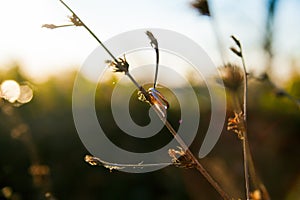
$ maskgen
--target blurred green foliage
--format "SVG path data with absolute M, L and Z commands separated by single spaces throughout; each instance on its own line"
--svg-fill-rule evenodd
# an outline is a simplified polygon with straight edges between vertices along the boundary
M 0 76 L 0 82 L 9 79 L 13 79 L 19 82 L 29 82 L 34 91 L 34 97 L 30 103 L 21 106 L 11 104 L 2 100 L 0 104 L 0 199 L 5 199 L 11 190 L 10 199 L 46 199 L 45 193 L 50 192 L 58 199 L 133 199 L 219 199 L 218 195 L 197 171 L 170 167 L 155 172 L 140 174 L 130 174 L 116 171 L 110 172 L 106 168 L 89 166 L 83 159 L 88 153 L 77 135 L 72 116 L 72 88 L 76 73 L 65 74 L 60 77 L 53 77 L 42 83 L 35 84 L 22 75 L 18 67 L 14 67 L 7 71 L 1 71 Z M 273 88 L 263 82 L 251 81 L 249 88 L 249 139 L 257 169 L 271 195 L 272 199 L 294 199 L 300 195 L 300 162 L 299 158 L 300 152 L 300 111 L 295 103 L 284 97 L 280 98 L 274 94 Z M 236 198 L 243 197 L 243 176 L 241 143 L 235 134 L 229 132 L 224 129 L 222 135 L 213 151 L 202 162 L 225 189 Z M 106 117 L 99 117 L 99 122 L 103 124 L 109 138 L 118 145 L 126 149 L 134 149 L 138 151 L 147 151 L 159 148 L 172 138 L 165 129 L 156 136 L 144 141 L 126 136 L 115 125 L 111 116 L 109 95 L 112 91 L 114 86 L 110 83 L 98 87 L 96 102 L 97 115 Z M 201 86 L 194 86 L 202 93 L 198 96 L 201 106 L 201 118 L 199 132 L 191 148 L 196 154 L 200 146 L 210 120 L 209 98 L 207 90 Z M 132 115 L 138 124 L 147 124 L 149 120 L 147 116 L 148 105 L 139 101 L 133 96 L 129 106 L 132 110 Z M 300 98 L 300 76 L 293 76 L 285 88 L 296 98 Z M 47 166 L 51 171 L 42 177 L 40 181 L 29 172 L 30 167 L 34 164 Z M 169 114 L 171 123 L 176 125 L 181 114 L 178 107 L 173 104 Z M 23 133 L 30 136 L 16 136 L 11 132 L 21 124 L 26 124 L 27 130 Z M 86 80 L 87 89 L 90 83 Z M 229 109 L 228 116 L 232 115 Z

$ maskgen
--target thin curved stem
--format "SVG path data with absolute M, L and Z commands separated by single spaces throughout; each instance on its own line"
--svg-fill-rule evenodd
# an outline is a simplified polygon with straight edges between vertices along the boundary
M 264 185 L 263 185 L 261 181 L 256 174 L 255 168 L 248 139 L 247 132 L 247 108 L 248 88 L 248 73 L 247 73 L 245 61 L 242 50 L 242 48 L 240 45 L 241 58 L 243 67 L 244 75 L 244 93 L 243 97 L 244 123 L 245 131 L 243 143 L 243 145 L 244 167 L 246 184 L 246 195 L 247 199 L 250 199 L 250 189 L 249 180 L 249 176 L 250 174 L 253 180 L 253 181 L 262 192 L 265 200 L 271 199 L 270 198 L 268 192 Z
M 191 158 L 194 163 L 196 164 L 195 167 L 207 180 L 215 189 L 220 195 L 223 199 L 228 200 L 232 199 L 229 196 L 219 185 L 210 175 L 201 164 L 197 158 L 196 158 L 182 139 L 177 133 L 172 126 L 161 114 L 160 110 L 159 110 L 154 106 L 154 102 L 151 101 L 150 94 L 140 85 L 137 82 L 131 74 L 128 71 L 125 73 L 138 89 L 145 97 L 146 99 L 152 106 L 160 118 L 165 124 L 165 125 L 174 137 L 181 147 L 185 150 L 187 155 Z M 119 62 L 116 58 L 107 48 L 93 32 L 86 26 L 69 6 L 65 4 L 63 0 L 58 0 L 83 24 L 81 24 L 97 41 L 113 59 L 117 64 Z M 111 170 L 112 169 L 116 167 L 124 167 L 124 166 L 121 165 L 113 163 L 107 163 L 99 159 L 96 163 L 98 162 L 108 166 L 112 166 Z M 157 47 L 156 51 L 157 59 L 156 72 L 154 84 L 156 83 L 157 73 L 158 63 L 158 59 L 159 59 L 157 51 L 158 51 L 158 46 L 155 47 Z M 130 167 L 136 166 L 136 164 L 128 164 L 130 165 L 125 165 L 125 167 Z
M 193 162 L 196 164 L 195 167 L 205 178 L 214 188 L 220 195 L 224 200 L 229 200 L 231 199 L 229 196 L 214 179 L 203 166 L 190 150 L 189 148 L 182 139 L 177 133 L 172 126 L 168 121 L 162 118 L 157 109 L 154 109 L 161 118 L 161 120 L 165 121 L 165 125 L 168 129 L 175 139 L 179 144 L 186 152 L 186 154 L 192 159 L 192 163 Z
M 156 57 L 156 64 L 155 75 L 154 79 L 153 88 L 155 88 L 157 84 L 158 71 L 159 61 L 159 51 L 158 46 L 156 49 L 155 47 Z
M 82 24 L 83 27 L 93 36 L 106 52 L 110 55 L 115 62 L 119 62 L 118 61 L 116 58 L 109 50 L 101 41 L 89 28 L 76 14 L 63 0 L 58 0 L 74 15 L 75 15 Z
M 250 199 L 250 192 L 249 173 L 249 167 L 248 163 L 249 159 L 248 157 L 250 152 L 249 143 L 248 145 L 247 128 L 247 106 L 248 86 L 248 75 L 247 71 L 243 54 L 241 44 L 240 45 L 240 50 L 242 63 L 243 67 L 244 79 L 244 83 L 243 106 L 243 113 L 244 127 L 245 131 L 243 137 L 244 137 L 243 142 L 243 152 L 244 162 L 243 160 L 244 166 L 244 176 L 245 180 L 246 196 L 247 200 Z

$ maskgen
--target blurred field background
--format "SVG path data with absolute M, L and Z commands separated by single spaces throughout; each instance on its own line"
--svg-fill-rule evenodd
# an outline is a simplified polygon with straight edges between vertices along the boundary
M 220 199 L 218 195 L 202 176 L 196 170 L 170 167 L 154 172 L 142 174 L 131 174 L 115 171 L 110 171 L 102 167 L 91 166 L 84 162 L 84 156 L 89 153 L 82 144 L 76 131 L 72 116 L 72 92 L 74 80 L 77 73 L 76 67 L 69 67 L 63 60 L 61 65 L 56 63 L 56 68 L 67 69 L 59 74 L 40 79 L 31 75 L 23 62 L 13 58 L 1 56 L 0 83 L 10 80 L 14 80 L 21 85 L 27 85 L 33 90 L 33 98 L 27 103 L 10 102 L 1 97 L 0 102 L 0 199 L 26 200 L 33 199 L 129 199 L 133 200 L 138 199 Z M 266 6 L 277 1 L 266 1 L 265 17 L 264 30 L 261 34 L 261 40 L 256 42 L 260 48 L 262 64 L 251 69 L 257 77 L 267 72 L 272 82 L 267 79 L 258 80 L 250 78 L 249 89 L 248 120 L 249 140 L 257 170 L 273 199 L 295 200 L 300 198 L 300 128 L 300 81 L 299 40 L 292 38 L 286 43 L 293 43 L 292 47 L 293 51 L 286 51 L 284 62 L 276 63 L 278 59 L 274 46 L 277 42 L 274 31 L 268 24 L 274 20 L 277 13 Z M 224 130 L 217 144 L 211 153 L 201 161 L 226 190 L 236 198 L 243 197 L 244 187 L 241 144 L 236 135 L 227 131 L 224 124 Z M 114 87 L 115 78 L 113 74 L 99 90 L 96 97 L 96 108 L 98 114 L 106 117 L 99 122 L 104 124 L 110 139 L 120 146 L 138 151 L 152 150 L 158 148 L 171 138 L 168 132 L 163 130 L 158 136 L 144 142 L 127 137 L 119 132 L 111 118 L 110 101 L 107 97 Z M 209 122 L 210 114 L 210 104 L 208 92 L 204 86 L 195 84 L 193 86 L 202 92 L 198 94 L 201 110 L 201 118 L 199 132 L 191 148 L 193 152 L 197 154 Z M 148 119 L 145 115 L 147 105 L 133 98 L 130 105 L 133 117 L 140 124 L 148 123 Z M 176 123 L 178 119 L 178 107 L 172 107 L 169 114 L 171 123 Z M 48 58 L 43 61 L 51 60 L 52 51 L 48 50 Z M 278 3 L 277 11 L 282 12 L 282 4 Z M 229 105 L 227 115 L 232 115 Z M 244 53 L 254 54 L 250 49 Z M 189 8 L 191 13 L 196 12 L 193 8 Z M 91 83 L 86 80 L 87 89 Z M 245 40 L 245 46 L 251 42 Z M 277 68 L 286 68 L 281 76 L 282 69 Z M 51 37 L 51 33 L 47 33 L 47 37 Z M 241 34 L 241 39 L 247 37 Z M 289 40 L 289 34 L 284 37 Z M 56 31 L 55 38 L 59 35 Z

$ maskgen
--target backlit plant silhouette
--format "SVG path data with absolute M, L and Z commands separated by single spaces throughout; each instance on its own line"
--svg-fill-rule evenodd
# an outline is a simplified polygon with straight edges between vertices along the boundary
M 172 149 L 169 150 L 169 154 L 171 160 L 175 166 L 188 167 L 188 168 L 193 167 L 197 169 L 217 191 L 221 195 L 223 199 L 231 199 L 230 197 L 222 188 L 212 177 L 200 163 L 199 161 L 189 149 L 185 143 L 176 132 L 175 130 L 165 117 L 165 114 L 168 107 L 168 102 L 165 98 L 159 91 L 155 89 L 157 77 L 159 58 L 158 43 L 154 35 L 150 32 L 146 32 L 147 36 L 149 37 L 151 46 L 153 47 L 156 53 L 156 70 L 153 87 L 146 90 L 143 86 L 139 85 L 132 75 L 130 73 L 129 68 L 129 64 L 126 60 L 125 56 L 122 58 L 116 58 L 109 50 L 100 40 L 85 24 L 64 1 L 60 0 L 60 1 L 72 14 L 71 20 L 70 20 L 73 24 L 73 26 L 81 26 L 85 28 L 98 42 L 105 50 L 109 54 L 113 60 L 111 61 L 106 61 L 109 66 L 113 68 L 114 72 L 120 72 L 125 74 L 132 81 L 139 91 L 139 99 L 144 101 L 148 103 L 153 108 L 175 139 L 179 143 L 180 147 L 179 151 Z M 110 169 L 120 169 L 126 167 L 147 167 L 147 164 L 138 164 L 128 165 L 103 162 L 100 158 L 96 158 L 91 156 L 86 156 L 85 159 L 88 162 L 93 165 L 102 165 Z M 57 28 L 69 26 L 72 26 L 71 24 L 63 25 L 45 24 L 41 27 L 50 28 Z M 149 164 L 152 166 L 154 164 Z
M 72 10 L 63 0 L 59 1 L 71 12 L 70 23 L 62 25 L 44 24 L 42 27 L 53 29 L 72 26 L 83 27 L 93 36 L 102 47 L 110 56 L 112 60 L 106 60 L 107 65 L 116 73 L 122 73 L 127 76 L 136 87 L 138 91 L 138 99 L 147 103 L 152 107 L 169 131 L 179 144 L 178 149 L 171 149 L 167 152 L 170 156 L 170 163 L 136 163 L 129 164 L 115 163 L 111 163 L 96 157 L 89 155 L 85 155 L 85 161 L 92 165 L 104 166 L 112 171 L 127 168 L 141 168 L 159 165 L 171 164 L 177 167 L 188 168 L 193 168 L 197 169 L 220 195 L 224 199 L 235 199 L 225 191 L 215 180 L 202 165 L 197 157 L 191 152 L 189 148 L 176 132 L 166 117 L 167 112 L 170 105 L 168 101 L 160 91 L 156 88 L 159 65 L 159 40 L 148 30 L 146 34 L 150 40 L 150 44 L 156 53 L 156 63 L 155 74 L 152 88 L 146 89 L 136 81 L 130 72 L 130 63 L 127 62 L 126 55 L 119 58 L 115 57 L 105 45 L 101 41 Z M 223 60 L 223 65 L 220 69 L 222 80 L 227 90 L 227 95 L 231 98 L 233 115 L 228 118 L 227 126 L 227 130 L 231 131 L 236 134 L 242 144 L 245 190 L 245 198 L 248 199 L 258 200 L 262 199 L 266 200 L 270 199 L 268 192 L 264 185 L 256 173 L 248 141 L 247 118 L 248 79 L 252 77 L 247 71 L 241 42 L 235 36 L 231 36 L 236 46 L 229 49 L 242 60 L 242 68 L 234 64 L 229 63 L 225 64 Z M 210 17 L 220 52 L 221 57 L 223 58 L 224 48 L 211 10 L 209 4 L 206 0 L 198 0 L 193 5 L 201 14 Z M 299 105 L 299 100 L 295 99 L 283 90 L 279 89 L 270 81 L 271 85 L 276 89 L 278 96 L 282 95 L 288 97 Z M 239 95 L 242 88 L 243 94 Z M 265 79 L 270 80 L 265 75 Z

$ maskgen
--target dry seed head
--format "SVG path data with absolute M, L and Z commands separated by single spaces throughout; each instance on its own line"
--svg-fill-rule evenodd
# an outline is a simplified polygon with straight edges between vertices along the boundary
M 98 165 L 100 164 L 101 166 L 101 164 L 97 158 L 90 155 L 86 155 L 84 158 L 85 162 L 86 162 L 93 166 Z
M 241 69 L 241 68 L 234 64 L 229 63 L 227 64 L 226 64 L 222 67 L 219 68 L 220 74 L 224 84 L 227 89 L 234 91 L 238 90 L 243 84 L 243 73 Z
M 181 147 L 178 147 L 179 150 L 171 149 L 168 150 L 168 155 L 173 159 L 171 160 L 174 166 L 182 168 L 191 168 L 195 167 L 196 164 L 190 156 L 186 154 Z M 175 156 L 179 156 L 178 158 Z
M 243 119 L 243 113 L 241 112 L 239 113 L 234 113 L 235 116 L 231 118 L 228 118 L 227 129 L 228 130 L 230 130 L 237 134 L 238 138 L 242 140 L 244 139 L 244 135 L 245 131 Z
M 210 13 L 208 4 L 207 0 L 196 0 L 196 1 L 192 3 L 192 6 L 198 10 L 200 14 L 208 16 L 210 16 Z
M 123 72 L 127 73 L 128 71 L 129 65 L 127 61 L 126 62 L 126 58 L 124 54 L 124 58 L 118 58 L 118 60 L 114 61 L 110 60 L 106 60 L 105 63 L 108 64 L 109 67 L 112 67 L 114 72 Z
M 76 14 L 75 16 L 74 12 L 72 16 L 68 16 L 68 17 L 72 23 L 76 26 L 83 26 L 83 24 L 79 18 L 77 16 Z
M 54 24 L 44 24 L 43 23 L 42 28 L 54 29 L 63 27 L 76 26 L 83 26 L 83 24 L 81 20 L 74 14 L 72 16 L 68 16 L 69 20 L 70 20 L 71 24 L 56 25 Z
M 157 40 L 152 33 L 153 32 L 147 31 L 146 30 L 146 34 L 150 40 L 150 43 L 153 48 L 158 48 L 158 41 Z
M 147 99 L 145 95 L 142 91 L 138 91 L 137 96 L 138 94 L 138 100 L 144 102 L 151 104 Z

